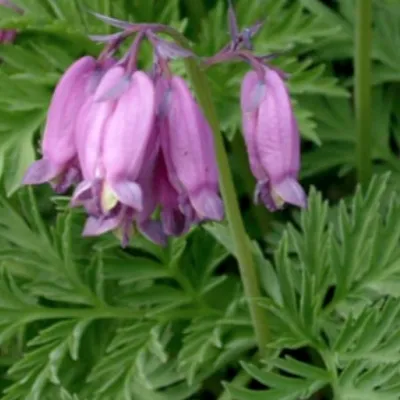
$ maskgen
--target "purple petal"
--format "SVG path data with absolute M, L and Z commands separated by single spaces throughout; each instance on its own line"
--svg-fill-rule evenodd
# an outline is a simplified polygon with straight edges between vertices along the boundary
M 81 236 L 98 236 L 115 229 L 121 224 L 121 217 L 122 216 L 118 215 L 110 218 L 106 218 L 102 217 L 98 218 L 91 216 L 87 219 L 84 229 Z
M 119 213 L 120 217 L 120 223 L 119 227 L 115 232 L 117 236 L 121 242 L 121 247 L 124 248 L 128 246 L 131 238 L 134 232 L 134 227 L 133 223 L 134 215 L 134 210 L 124 207 L 122 207 Z
M 155 92 L 153 83 L 147 74 L 141 71 L 136 71 L 132 77 L 130 86 L 119 98 L 114 111 L 108 122 L 107 128 L 103 144 L 104 151 L 103 156 L 103 161 L 106 172 L 106 179 L 110 182 L 117 182 L 123 179 L 127 181 L 137 181 L 145 162 L 146 152 L 152 138 L 155 116 Z
M 193 206 L 190 202 L 189 198 L 185 195 L 181 195 L 179 198 L 179 209 L 185 217 L 191 223 L 198 223 L 203 219 L 199 217 L 196 213 L 196 211 Z
M 48 159 L 44 158 L 34 162 L 28 169 L 23 179 L 23 184 L 25 185 L 36 184 L 40 184 L 48 182 L 57 177 L 62 171 L 62 167 L 51 163 Z
M 287 175 L 296 172 L 294 169 L 298 168 L 298 157 L 295 153 L 300 152 L 299 143 L 299 134 L 296 127 L 290 98 L 289 94 L 284 82 L 277 72 L 271 69 L 267 69 L 266 73 L 267 93 L 264 100 L 259 107 L 256 133 L 256 146 L 260 159 L 262 165 L 267 172 L 272 183 L 279 182 Z
M 114 100 L 118 98 L 129 88 L 130 84 L 130 79 L 126 76 L 124 76 L 117 84 L 106 92 L 101 94 L 101 96 L 99 96 L 94 100 L 97 102 L 101 102 L 105 101 Z
M 66 192 L 70 187 L 78 182 L 81 178 L 81 174 L 80 170 L 76 167 L 70 167 L 54 182 L 50 182 L 50 184 L 56 193 L 57 193 L 61 194 Z
M 97 62 L 93 57 L 85 56 L 74 62 L 66 71 L 58 83 L 54 92 L 49 108 L 43 137 L 42 146 L 44 156 L 60 165 L 69 163 L 76 155 L 75 133 L 77 116 L 87 97 L 86 89 L 89 80 L 97 68 Z
M 256 136 L 257 132 L 257 121 L 258 115 L 255 109 L 253 109 L 253 98 L 252 94 L 259 83 L 258 77 L 256 71 L 251 71 L 246 74 L 241 87 L 241 103 L 242 113 L 243 133 L 249 157 L 250 165 L 253 175 L 259 180 L 263 180 L 267 179 L 267 176 L 261 162 L 257 146 Z
M 87 83 L 85 91 L 88 97 L 94 94 L 102 79 L 106 72 L 114 66 L 115 66 L 117 62 L 114 58 L 110 57 L 104 59 L 98 67 L 90 77 L 90 78 Z
M 163 226 L 164 231 L 167 235 L 172 236 L 180 236 L 188 231 L 190 227 L 189 219 L 185 217 L 185 216 L 180 210 L 171 208 L 169 210 L 168 208 L 162 210 L 161 214 L 161 218 Z
M 216 162 L 214 144 L 211 128 L 203 116 L 186 83 L 181 77 L 174 76 L 171 81 L 171 98 L 165 125 L 161 137 L 161 142 L 170 180 L 174 187 L 179 191 L 176 181 L 188 192 L 194 192 L 200 187 L 210 184 L 217 186 L 218 176 L 214 176 L 216 168 Z
M 272 186 L 272 190 L 274 194 L 278 195 L 281 199 L 287 203 L 297 206 L 301 208 L 307 208 L 307 196 L 303 189 L 297 180 L 291 177 L 288 177 L 281 182 Z
M 221 199 L 215 192 L 208 190 L 204 189 L 194 196 L 189 195 L 192 204 L 196 212 L 201 219 L 221 221 L 224 217 L 224 207 L 223 203 Z
M 91 181 L 87 181 L 85 180 L 78 184 L 78 186 L 76 187 L 71 199 L 70 204 L 71 207 L 75 207 L 84 204 L 84 203 L 92 198 L 92 183 Z
M 77 147 L 80 165 L 82 169 L 83 175 L 86 180 L 93 180 L 97 178 L 101 178 L 104 174 L 104 170 L 101 166 L 101 159 L 104 147 L 104 137 L 107 125 L 115 107 L 115 103 L 110 101 L 97 102 L 92 99 L 99 98 L 106 93 L 118 83 L 125 74 L 125 69 L 119 66 L 114 66 L 105 73 L 98 86 L 94 95 L 90 96 L 86 103 L 83 106 L 76 122 L 76 133 L 75 142 Z
M 111 189 L 115 194 L 119 201 L 120 202 L 125 205 L 132 208 L 137 211 L 141 211 L 143 208 L 143 197 L 142 190 L 139 184 L 134 182 L 124 181 L 120 181 L 118 182 L 114 182 L 110 184 Z
M 161 223 L 158 221 L 149 220 L 142 222 L 139 224 L 139 228 L 143 235 L 153 242 L 163 247 L 167 245 L 167 239 L 166 235 L 163 230 Z
M 267 209 L 272 212 L 276 211 L 284 206 L 284 202 L 282 201 L 278 204 L 272 196 L 268 180 L 258 181 L 256 187 L 254 195 L 254 204 L 260 204 L 260 203 L 264 204 Z
M 83 201 L 82 200 L 82 205 L 85 209 L 87 214 L 89 216 L 97 218 L 104 217 L 104 215 L 99 204 L 99 202 L 97 198 L 90 198 L 90 199 Z

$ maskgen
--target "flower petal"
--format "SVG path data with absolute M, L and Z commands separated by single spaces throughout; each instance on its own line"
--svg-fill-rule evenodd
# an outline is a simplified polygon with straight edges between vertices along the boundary
M 23 179 L 23 184 L 27 185 L 34 184 L 40 184 L 45 183 L 57 177 L 62 171 L 62 167 L 53 163 L 45 158 L 43 158 L 34 162 L 28 169 Z
M 143 208 L 143 197 L 142 190 L 139 184 L 134 182 L 126 181 L 119 181 L 117 182 L 110 183 L 110 189 L 114 192 L 116 197 L 122 204 L 132 208 L 137 211 L 141 211 Z
M 166 234 L 170 236 L 180 236 L 188 231 L 190 226 L 189 220 L 179 209 L 175 208 L 164 208 L 161 213 L 161 220 L 163 225 L 163 229 Z
M 97 218 L 92 216 L 88 217 L 81 236 L 98 236 L 115 229 L 121 224 L 121 215 L 118 215 L 108 218 L 101 217 Z
M 152 132 L 155 116 L 155 92 L 153 83 L 146 73 L 137 70 L 132 77 L 130 86 L 121 96 L 118 100 L 116 107 L 108 123 L 103 145 L 104 152 L 103 157 L 104 166 L 106 171 L 106 180 L 110 182 L 116 182 L 122 179 L 132 181 L 136 181 L 140 175 L 145 158 L 149 142 L 152 137 Z
M 76 207 L 81 205 L 92 198 L 92 182 L 90 181 L 85 180 L 81 182 L 80 182 L 76 188 L 75 189 L 70 202 L 70 206 L 72 207 Z
M 222 201 L 220 197 L 213 191 L 204 189 L 199 191 L 196 195 L 190 197 L 191 202 L 196 212 L 200 219 L 213 220 L 219 221 L 223 220 L 224 216 L 224 206 Z
M 139 224 L 139 228 L 143 235 L 153 242 L 163 247 L 167 245 L 167 239 L 166 235 L 163 230 L 161 223 L 158 221 L 150 220 L 146 220 L 148 221 L 144 221 Z
M 303 189 L 297 180 L 291 177 L 288 177 L 281 182 L 273 185 L 272 189 L 273 193 L 279 196 L 284 202 L 303 208 L 307 208 L 307 196 Z

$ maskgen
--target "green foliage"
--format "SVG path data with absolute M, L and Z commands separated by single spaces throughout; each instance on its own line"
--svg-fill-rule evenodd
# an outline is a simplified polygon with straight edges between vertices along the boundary
M 400 308 L 397 281 L 400 270 L 398 245 L 400 238 L 400 230 L 397 222 L 400 215 L 400 204 L 397 191 L 390 194 L 389 175 L 375 177 L 368 188 L 363 191 L 359 189 L 351 201 L 341 203 L 329 214 L 328 205 L 314 189 L 310 195 L 310 209 L 302 214 L 297 228 L 291 224 L 286 228 L 274 255 L 274 264 L 280 286 L 280 297 L 263 299 L 262 304 L 279 320 L 276 339 L 269 346 L 280 351 L 285 348 L 312 348 L 319 356 L 320 363 L 318 367 L 287 357 L 265 359 L 266 368 L 245 364 L 244 368 L 252 377 L 270 389 L 262 391 L 253 391 L 228 384 L 228 388 L 234 399 L 305 399 L 329 384 L 337 397 L 345 399 L 397 399 L 399 391 L 398 380 L 398 371 L 400 356 Z M 334 287 L 333 296 L 328 293 Z
M 323 200 L 322 193 L 332 200 L 332 171 L 342 179 L 338 198 L 345 197 L 355 164 L 355 124 L 352 94 L 354 84 L 350 64 L 353 55 L 354 1 L 338 0 L 332 9 L 319 0 L 236 0 L 235 4 L 241 28 L 261 19 L 267 20 L 254 42 L 257 54 L 280 53 L 270 62 L 285 71 L 305 146 L 302 158 L 302 178 L 324 190 L 310 189 L 308 211 L 272 216 L 248 205 L 254 183 L 243 174 L 243 145 L 237 150 L 234 139 L 241 129 L 239 98 L 241 80 L 250 67 L 242 62 L 209 67 L 207 74 L 228 146 L 249 232 L 261 232 L 250 244 L 263 292 L 258 299 L 245 298 L 235 259 L 235 248 L 228 225 L 207 223 L 160 248 L 138 234 L 124 251 L 112 233 L 96 239 L 81 238 L 84 216 L 80 210 L 69 210 L 69 197 L 52 197 L 49 188 L 20 189 L 21 177 L 38 154 L 37 150 L 53 89 L 68 65 L 84 54 L 98 55 L 103 47 L 88 40 L 88 34 L 108 34 L 117 31 L 89 14 L 89 10 L 136 22 L 165 22 L 190 35 L 194 51 L 200 56 L 211 56 L 229 41 L 225 1 L 202 1 L 202 7 L 190 9 L 190 0 L 14 0 L 25 12 L 22 16 L 0 6 L 0 28 L 19 29 L 15 44 L 0 46 L 0 181 L 0 342 L 1 398 L 5 400 L 174 400 L 216 398 L 235 400 L 292 400 L 316 398 L 349 400 L 374 399 L 394 400 L 399 398 L 400 336 L 400 226 L 399 179 L 400 117 L 399 76 L 400 12 L 398 0 L 374 1 L 372 154 L 376 176 L 370 185 L 336 203 Z M 270 325 L 269 355 L 260 360 L 247 302 L 258 302 L 264 309 Z M 150 67 L 153 54 L 145 46 L 139 64 Z M 171 67 L 175 73 L 186 74 L 180 60 Z M 257 231 L 249 221 L 259 224 Z

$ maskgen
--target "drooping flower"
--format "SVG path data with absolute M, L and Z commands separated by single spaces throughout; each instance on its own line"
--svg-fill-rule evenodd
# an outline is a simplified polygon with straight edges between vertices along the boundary
M 89 199 L 95 201 L 98 206 L 97 214 L 101 214 L 100 197 L 102 190 L 102 181 L 104 178 L 104 166 L 102 158 L 104 139 L 108 122 L 116 106 L 116 100 L 112 100 L 98 101 L 101 96 L 112 88 L 124 77 L 125 71 L 123 67 L 116 65 L 109 69 L 102 78 L 97 88 L 93 94 L 87 98 L 77 117 L 75 136 L 75 141 L 77 149 L 77 153 L 83 179 L 81 183 L 77 186 L 72 199 L 72 205 L 85 204 Z
M 243 116 L 243 132 L 249 156 L 251 169 L 258 182 L 255 193 L 255 201 L 264 203 L 266 207 L 272 211 L 279 209 L 286 203 L 292 204 L 301 207 L 307 207 L 306 195 L 298 180 L 298 175 L 300 167 L 300 138 L 297 123 L 292 108 L 288 91 L 280 73 L 271 68 L 265 67 L 265 82 L 260 82 L 259 75 L 254 71 L 248 72 L 243 80 L 241 92 L 241 104 Z
M 219 189 L 218 174 L 212 132 L 198 105 L 195 101 L 186 83 L 182 78 L 174 76 L 167 82 L 161 78 L 158 82 L 157 89 L 164 91 L 164 101 L 161 106 L 160 117 L 160 129 L 161 145 L 170 183 L 179 195 L 180 208 L 186 217 L 194 221 L 201 220 L 222 220 L 224 215 L 223 204 L 218 193 Z
M 103 159 L 105 174 L 105 190 L 110 192 L 114 200 L 109 199 L 110 203 L 103 202 L 103 210 L 107 211 L 115 200 L 139 211 L 143 208 L 142 192 L 137 182 L 141 172 L 152 131 L 155 115 L 155 95 L 153 83 L 146 73 L 137 70 L 132 76 L 129 88 L 122 94 L 117 103 L 116 108 L 109 120 L 103 146 L 104 150 Z
M 49 108 L 42 143 L 42 158 L 31 165 L 23 180 L 23 184 L 41 184 L 49 181 L 56 191 L 62 193 L 79 178 L 79 167 L 77 161 L 77 151 L 75 141 L 75 132 L 77 115 L 93 88 L 93 81 L 97 80 L 101 69 L 94 58 L 85 56 L 73 63 L 66 71 L 57 85 Z
M 125 89 L 118 98 L 107 98 L 106 94 L 120 83 L 122 79 L 127 79 L 125 69 L 119 65 L 110 69 L 103 78 L 92 100 L 83 107 L 79 118 L 81 122 L 78 131 L 78 153 L 84 179 L 76 189 L 72 201 L 73 205 L 84 204 L 94 211 L 89 218 L 84 231 L 84 235 L 96 235 L 121 227 L 124 244 L 129 238 L 133 221 L 145 208 L 144 194 L 140 182 L 145 162 L 150 162 L 148 149 L 154 122 L 154 87 L 152 81 L 144 72 L 136 71 L 129 79 L 129 83 Z M 143 215 L 140 220 L 144 228 L 151 225 L 146 223 L 146 219 Z

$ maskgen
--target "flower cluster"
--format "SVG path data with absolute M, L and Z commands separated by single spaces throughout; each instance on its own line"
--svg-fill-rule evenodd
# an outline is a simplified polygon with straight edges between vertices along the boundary
M 14 42 L 15 39 L 17 34 L 17 31 L 13 29 L 0 29 L 0 43 L 10 43 Z M 0 0 L 0 6 L 4 6 L 9 8 L 13 10 L 17 13 L 21 14 L 24 12 L 23 11 L 9 0 Z
M 42 144 L 42 158 L 31 165 L 24 178 L 24 184 L 38 184 L 49 182 L 57 193 L 63 193 L 74 185 L 71 206 L 84 206 L 88 216 L 83 235 L 98 235 L 110 231 L 118 231 L 125 246 L 135 227 L 156 243 L 164 244 L 168 236 L 184 234 L 193 224 L 208 220 L 221 221 L 224 215 L 224 208 L 219 193 L 218 173 L 212 130 L 183 78 L 170 74 L 169 60 L 179 57 L 191 57 L 192 53 L 172 42 L 161 39 L 158 34 L 167 28 L 157 24 L 133 24 L 98 15 L 101 20 L 123 29 L 117 34 L 91 37 L 106 44 L 98 59 L 88 56 L 79 59 L 67 69 L 56 87 L 49 109 Z M 299 136 L 288 93 L 281 73 L 267 65 L 264 58 L 253 56 L 250 39 L 262 25 L 258 24 L 241 32 L 237 28 L 235 15 L 230 7 L 231 43 L 204 63 L 209 65 L 234 58 L 247 60 L 255 69 L 247 74 L 243 82 L 241 99 L 243 115 L 243 131 L 253 172 L 258 181 L 255 196 L 257 202 L 261 201 L 271 210 L 278 210 L 286 202 L 302 207 L 306 205 L 306 197 L 297 180 L 299 165 Z M 136 67 L 141 42 L 146 39 L 152 44 L 154 51 L 154 63 L 151 71 L 141 71 Z M 120 60 L 114 59 L 121 42 L 136 34 L 129 51 Z
M 84 206 L 89 216 L 84 231 L 84 235 L 98 235 L 115 229 L 121 234 L 123 245 L 128 243 L 134 223 L 142 233 L 157 243 L 164 244 L 168 235 L 179 235 L 187 231 L 192 224 L 205 220 L 223 220 L 223 205 L 218 192 L 218 170 L 216 165 L 212 132 L 201 110 L 192 95 L 186 83 L 181 77 L 170 75 L 167 61 L 174 51 L 149 30 L 139 32 L 128 54 L 118 61 L 112 57 L 121 39 L 112 40 L 98 59 L 86 56 L 78 60 L 68 68 L 56 87 L 49 109 L 42 144 L 42 158 L 34 163 L 27 172 L 24 179 L 24 184 L 39 184 L 49 181 L 57 193 L 65 192 L 71 185 L 76 185 L 71 202 L 71 206 Z M 152 72 L 137 70 L 136 63 L 140 43 L 146 36 L 154 44 L 156 61 Z M 161 221 L 156 221 L 152 217 L 158 205 L 161 211 Z

